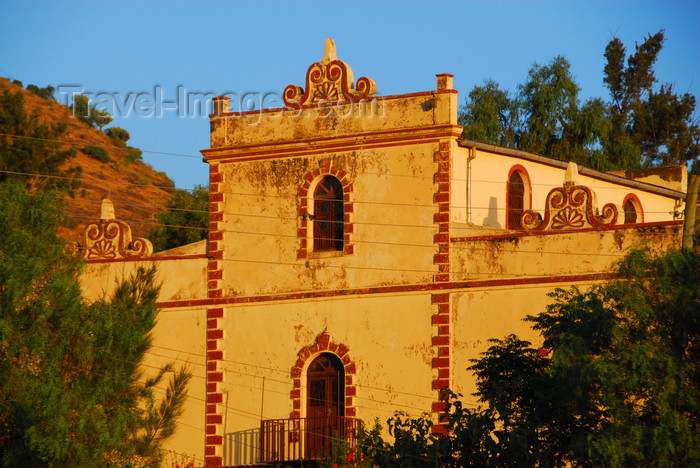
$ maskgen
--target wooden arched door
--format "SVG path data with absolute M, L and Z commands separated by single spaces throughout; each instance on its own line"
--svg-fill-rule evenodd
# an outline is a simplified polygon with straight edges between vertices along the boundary
M 322 353 L 310 365 L 307 372 L 307 425 L 306 448 L 307 458 L 318 458 L 325 454 L 331 453 L 331 439 L 343 432 L 342 421 L 344 414 L 344 385 L 345 377 L 343 363 L 336 355 L 329 353 Z

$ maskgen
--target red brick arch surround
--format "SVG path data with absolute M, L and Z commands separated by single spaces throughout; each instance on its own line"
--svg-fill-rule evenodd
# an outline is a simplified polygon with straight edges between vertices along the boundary
M 356 366 L 354 361 L 350 357 L 348 348 L 345 344 L 334 342 L 330 334 L 324 332 L 316 337 L 316 342 L 312 345 L 304 347 L 299 351 L 297 360 L 291 371 L 291 376 L 293 380 L 293 388 L 290 395 L 293 403 L 293 409 L 290 416 L 292 418 L 301 418 L 302 400 L 301 390 L 302 386 L 302 377 L 305 373 L 305 370 L 312 361 L 322 353 L 327 352 L 337 355 L 343 363 L 345 376 L 345 416 L 350 417 L 357 417 L 357 412 L 354 402 L 354 398 L 357 394 L 357 387 L 355 383 Z
M 304 259 L 308 257 L 308 253 L 313 250 L 313 240 L 309 246 L 309 235 L 308 230 L 309 226 L 308 217 L 310 190 L 314 182 L 319 180 L 323 175 L 331 175 L 337 178 L 340 182 L 343 189 L 344 205 L 344 234 L 343 253 L 346 255 L 354 254 L 354 246 L 351 242 L 352 235 L 354 232 L 354 227 L 352 223 L 352 215 L 354 211 L 354 205 L 352 201 L 353 185 L 347 172 L 340 168 L 333 166 L 331 160 L 321 160 L 319 164 L 320 168 L 313 171 L 309 171 L 303 178 L 303 184 L 299 190 L 300 207 L 299 208 L 300 226 L 298 230 L 298 236 L 300 239 L 300 247 L 298 251 L 298 259 Z
M 632 200 L 634 205 L 637 212 L 638 217 L 639 217 L 636 223 L 644 223 L 644 214 L 642 205 L 640 200 L 638 196 L 633 193 L 628 193 L 624 198 L 622 203 L 623 211 L 623 217 L 624 215 L 624 207 L 628 200 Z
M 508 224 L 508 214 L 510 211 L 509 203 L 510 199 L 509 195 L 510 189 L 510 180 L 513 173 L 516 172 L 520 173 L 522 178 L 525 191 L 525 197 L 523 200 L 523 212 L 532 209 L 532 186 L 530 176 L 526 168 L 520 164 L 516 164 L 511 167 L 508 173 L 506 184 L 506 212 L 505 223 L 507 229 L 512 229 Z

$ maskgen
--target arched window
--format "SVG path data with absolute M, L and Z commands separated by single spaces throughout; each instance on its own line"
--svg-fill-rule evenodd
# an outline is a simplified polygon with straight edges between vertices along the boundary
M 641 204 L 637 196 L 633 194 L 628 194 L 625 198 L 623 203 L 624 219 L 624 224 L 633 224 L 643 222 L 643 214 Z
M 337 178 L 327 175 L 319 183 L 314 192 L 314 221 L 313 225 L 314 251 L 325 251 L 334 250 L 343 251 L 344 239 L 344 213 L 343 190 L 341 183 Z
M 628 199 L 624 205 L 624 223 L 629 224 L 636 223 L 637 219 L 637 213 L 633 203 L 631 199 Z
M 525 184 L 519 171 L 514 171 L 510 176 L 508 183 L 507 200 L 507 229 L 522 229 L 522 218 L 525 206 Z

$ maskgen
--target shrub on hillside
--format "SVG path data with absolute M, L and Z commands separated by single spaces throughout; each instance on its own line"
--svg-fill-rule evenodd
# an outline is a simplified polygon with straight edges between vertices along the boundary
M 111 157 L 105 149 L 99 146 L 93 145 L 88 145 L 82 149 L 82 152 L 92 158 L 104 163 L 111 161 Z
M 163 178 L 162 186 L 164 187 L 171 188 L 175 188 L 175 183 L 165 172 L 161 171 L 157 173 Z
M 105 130 L 106 135 L 110 137 L 118 146 L 122 147 L 126 147 L 126 142 L 130 139 L 130 135 L 128 131 L 122 128 L 118 127 L 112 127 Z
M 142 160 L 142 151 L 139 149 L 134 147 L 128 146 L 127 147 L 126 147 L 128 151 L 127 151 L 124 158 L 127 165 L 137 160 Z
M 38 96 L 52 101 L 57 101 L 54 95 L 55 89 L 53 86 L 49 85 L 43 88 L 41 88 L 33 84 L 30 84 L 25 88 L 32 93 Z

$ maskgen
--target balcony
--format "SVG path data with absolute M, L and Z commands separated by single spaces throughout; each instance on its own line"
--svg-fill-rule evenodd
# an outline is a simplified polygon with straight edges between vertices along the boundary
M 261 463 L 282 463 L 318 459 L 332 456 L 336 450 L 341 449 L 348 450 L 355 447 L 357 431 L 359 420 L 354 418 L 331 416 L 319 416 L 303 418 L 262 420 L 261 425 Z

